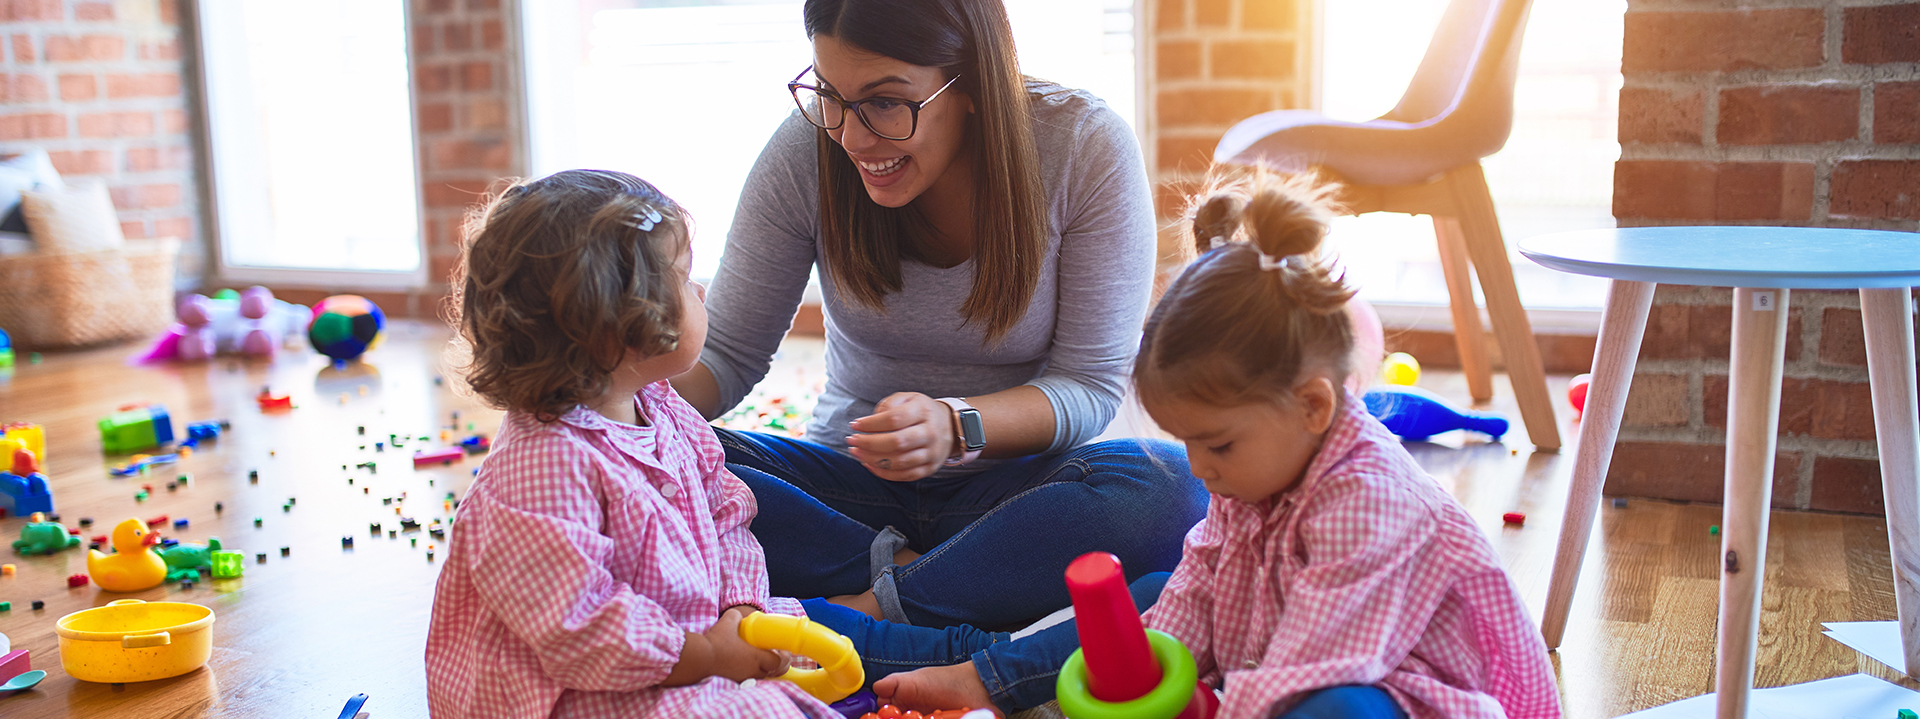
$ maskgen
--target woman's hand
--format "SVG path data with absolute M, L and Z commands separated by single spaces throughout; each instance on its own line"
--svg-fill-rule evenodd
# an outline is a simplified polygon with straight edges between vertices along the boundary
M 739 636 L 739 621 L 748 613 L 736 607 L 728 609 L 715 624 L 703 633 L 712 648 L 711 674 L 736 681 L 774 678 L 786 673 L 793 657 L 786 651 L 760 649 L 749 644 Z
M 857 434 L 848 438 L 851 454 L 877 476 L 892 481 L 914 481 L 934 474 L 951 454 L 954 440 L 952 411 L 949 406 L 922 393 L 904 392 L 891 395 L 877 404 L 873 414 L 854 420 L 850 426 Z

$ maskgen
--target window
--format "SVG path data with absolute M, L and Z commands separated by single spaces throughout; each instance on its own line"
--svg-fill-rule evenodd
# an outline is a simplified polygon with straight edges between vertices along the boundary
M 198 4 L 201 60 L 220 275 L 229 281 L 357 286 L 376 288 L 417 286 L 424 280 L 406 35 L 405 3 L 394 0 L 339 0 L 315 3 L 274 0 L 204 0 Z
M 1610 210 L 1613 164 L 1620 154 L 1615 134 L 1625 0 L 1534 3 L 1523 40 L 1516 90 L 1514 127 L 1504 150 L 1483 161 L 1509 250 L 1521 299 L 1543 328 L 1559 324 L 1595 329 L 1607 286 L 1604 280 L 1546 270 L 1511 250 L 1521 239 L 1550 232 L 1614 226 Z M 1344 120 L 1381 116 L 1397 102 L 1420 60 L 1447 4 L 1444 0 L 1326 0 L 1324 10 L 1322 102 L 1325 113 Z M 1378 306 L 1389 319 L 1444 326 L 1451 321 L 1444 308 L 1448 299 L 1429 218 L 1376 212 L 1337 220 L 1333 236 L 1364 297 Z
M 647 179 L 690 210 L 696 224 L 694 276 L 709 279 L 716 270 L 744 179 L 773 131 L 795 108 L 783 85 L 811 63 L 812 51 L 803 27 L 799 0 L 530 0 L 523 3 L 532 166 L 535 176 L 580 166 L 626 171 Z M 1131 122 L 1135 116 L 1132 0 L 1007 0 L 1024 72 L 1098 94 Z

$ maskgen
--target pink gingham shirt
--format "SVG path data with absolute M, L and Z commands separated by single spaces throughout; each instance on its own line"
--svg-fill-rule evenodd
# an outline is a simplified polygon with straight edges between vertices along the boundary
M 1544 643 L 1493 549 L 1464 509 L 1417 464 L 1351 393 L 1298 486 L 1256 505 L 1214 496 L 1207 517 L 1188 533 L 1183 558 L 1145 621 L 1179 639 L 1194 653 L 1202 679 L 1224 689 L 1222 718 L 1264 719 L 1290 708 L 1312 690 L 1351 684 L 1380 686 L 1414 719 L 1484 717 L 1560 717 L 1556 686 Z
M 748 487 L 724 468 L 723 452 L 709 425 L 663 381 L 636 396 L 647 427 L 619 424 L 581 407 L 546 425 L 521 412 L 508 412 L 488 459 L 461 505 L 436 592 L 426 654 L 431 714 L 446 718 L 839 717 L 788 682 L 758 682 L 748 688 L 720 677 L 679 688 L 658 688 L 678 660 L 687 632 L 705 631 L 730 606 L 747 604 L 769 611 L 802 616 L 798 601 L 769 597 L 764 552 L 747 529 L 758 508 Z

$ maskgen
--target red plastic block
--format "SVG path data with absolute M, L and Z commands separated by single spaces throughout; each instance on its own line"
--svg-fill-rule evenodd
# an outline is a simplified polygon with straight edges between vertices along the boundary
M 414 453 L 413 462 L 416 468 L 434 464 L 450 464 L 455 461 L 461 459 L 465 454 L 462 448 L 455 446 L 434 450 Z
M 1527 517 L 1523 513 L 1513 512 L 1503 514 L 1503 519 L 1505 523 L 1510 524 L 1523 525 Z
M 72 588 L 82 587 L 89 584 L 91 578 L 86 574 L 76 574 L 67 577 L 67 587 Z

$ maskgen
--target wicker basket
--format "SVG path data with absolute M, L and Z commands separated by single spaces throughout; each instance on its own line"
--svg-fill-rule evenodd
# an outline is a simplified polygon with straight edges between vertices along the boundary
M 173 293 L 178 239 L 163 238 L 151 240 L 128 240 L 122 248 L 82 252 L 26 254 L 0 257 L 0 327 L 10 334 L 15 345 L 22 348 L 59 348 L 99 344 L 148 336 L 164 330 L 174 318 Z

